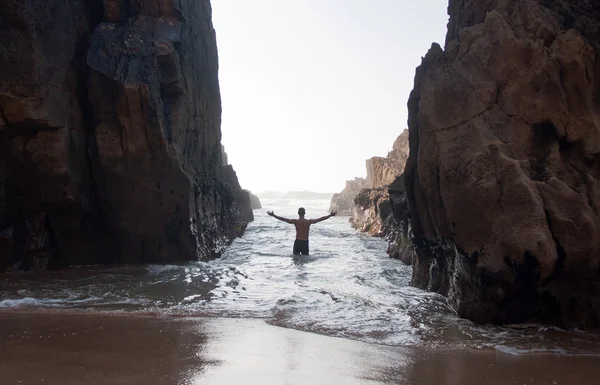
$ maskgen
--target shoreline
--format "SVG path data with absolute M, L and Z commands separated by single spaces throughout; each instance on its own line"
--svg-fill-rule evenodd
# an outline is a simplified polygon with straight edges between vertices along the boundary
M 600 373 L 600 357 L 560 355 L 546 352 L 512 355 L 490 349 L 402 347 L 380 345 L 273 326 L 260 319 L 189 317 L 88 312 L 84 313 L 46 313 L 30 311 L 6 311 L 0 310 L 0 376 L 6 384 L 176 384 L 290 384 L 455 384 L 460 385 L 481 384 L 484 377 L 486 384 L 596 384 Z

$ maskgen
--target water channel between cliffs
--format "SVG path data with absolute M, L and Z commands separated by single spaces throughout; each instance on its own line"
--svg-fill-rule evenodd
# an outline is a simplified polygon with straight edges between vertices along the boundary
M 336 217 L 314 226 L 311 231 L 311 256 L 294 259 L 291 254 L 294 232 L 293 227 L 266 216 L 266 209 L 274 209 L 278 215 L 293 217 L 299 205 L 307 208 L 307 217 L 317 217 L 326 213 L 329 201 L 272 200 L 263 202 L 264 209 L 255 211 L 256 220 L 249 225 L 244 237 L 236 240 L 220 259 L 210 262 L 197 262 L 178 265 L 155 265 L 136 267 L 93 267 L 70 269 L 56 273 L 23 273 L 3 275 L 0 279 L 0 309 L 38 310 L 158 313 L 162 315 L 184 315 L 218 317 L 259 318 L 278 326 L 385 345 L 406 346 L 414 345 L 479 348 L 491 348 L 507 354 L 520 354 L 540 352 L 575 355 L 600 355 L 600 335 L 596 332 L 567 331 L 538 325 L 521 325 L 512 327 L 480 326 L 458 318 L 441 296 L 410 287 L 411 268 L 388 258 L 384 240 L 358 234 L 350 227 L 347 217 Z

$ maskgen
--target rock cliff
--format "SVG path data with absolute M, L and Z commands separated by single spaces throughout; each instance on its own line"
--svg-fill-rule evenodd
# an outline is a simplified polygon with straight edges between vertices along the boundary
M 251 207 L 254 211 L 254 209 L 261 209 L 262 207 L 259 197 L 250 192 L 249 193 L 251 205 Z
M 413 284 L 446 295 L 459 315 L 481 323 L 513 323 L 534 320 L 570 327 L 600 326 L 600 145 L 600 10 L 596 1 L 530 0 L 449 0 L 450 20 L 445 50 L 434 44 L 417 70 L 414 89 L 409 100 L 410 155 L 405 176 L 411 223 L 418 255 L 414 263 Z
M 367 179 L 359 178 L 347 182 L 343 191 L 332 198 L 330 209 L 337 211 L 341 215 L 351 215 L 350 221 L 357 230 L 378 237 L 387 237 L 390 243 L 388 250 L 390 257 L 401 260 L 407 264 L 411 264 L 414 253 L 410 236 L 409 214 L 407 200 L 404 185 L 404 178 L 403 174 L 408 157 L 409 145 L 408 130 L 405 130 L 395 141 L 392 149 L 386 157 L 375 157 L 366 161 Z
M 404 130 L 400 136 L 395 141 L 391 150 L 386 157 L 374 157 L 366 161 L 367 173 L 366 183 L 368 188 L 376 189 L 389 186 L 395 181 L 397 177 L 403 173 L 409 154 L 409 145 L 408 130 Z
M 403 175 L 409 150 L 408 141 L 408 130 L 404 130 L 394 143 L 393 148 L 386 157 L 375 157 L 367 160 L 367 176 L 366 181 L 367 187 L 362 190 L 355 196 L 351 221 L 354 227 L 373 236 L 386 236 L 392 231 L 394 220 L 388 187 L 399 177 Z
M 346 181 L 346 185 L 342 191 L 333 195 L 330 205 L 330 211 L 337 211 L 338 215 L 343 216 L 351 216 L 354 209 L 354 198 L 359 194 L 361 190 L 368 187 L 365 178 L 356 178 L 353 180 Z
M 53 268 L 74 264 L 164 262 L 214 257 L 231 238 L 240 235 L 251 218 L 248 194 L 243 194 L 232 167 L 222 165 L 220 122 L 221 114 L 216 43 L 209 1 L 74 0 L 60 3 L 7 0 L 0 4 L 0 179 L 0 268 Z

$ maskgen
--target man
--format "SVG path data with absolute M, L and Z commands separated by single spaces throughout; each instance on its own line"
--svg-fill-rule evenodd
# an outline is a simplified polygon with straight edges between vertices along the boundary
M 305 219 L 305 209 L 301 206 L 298 211 L 299 219 L 291 219 L 285 218 L 275 215 L 273 211 L 267 211 L 267 214 L 279 220 L 290 224 L 294 224 L 296 229 L 296 239 L 294 243 L 293 250 L 294 255 L 309 255 L 309 233 L 310 225 L 326 220 L 336 215 L 336 211 L 332 211 L 329 215 L 316 219 Z

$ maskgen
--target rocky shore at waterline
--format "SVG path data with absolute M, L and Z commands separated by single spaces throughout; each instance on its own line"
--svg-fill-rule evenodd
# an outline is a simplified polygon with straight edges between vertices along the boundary
M 346 182 L 346 186 L 342 192 L 334 195 L 331 201 L 330 209 L 339 211 L 343 215 L 348 215 L 353 227 L 360 231 L 376 237 L 386 237 L 390 244 L 388 251 L 390 257 L 400 260 L 407 264 L 412 264 L 413 253 L 409 233 L 408 209 L 404 186 L 404 171 L 409 151 L 409 145 L 408 130 L 405 130 L 395 141 L 392 149 L 386 157 L 374 157 L 367 160 L 366 165 L 367 174 L 366 178 L 358 178 Z

